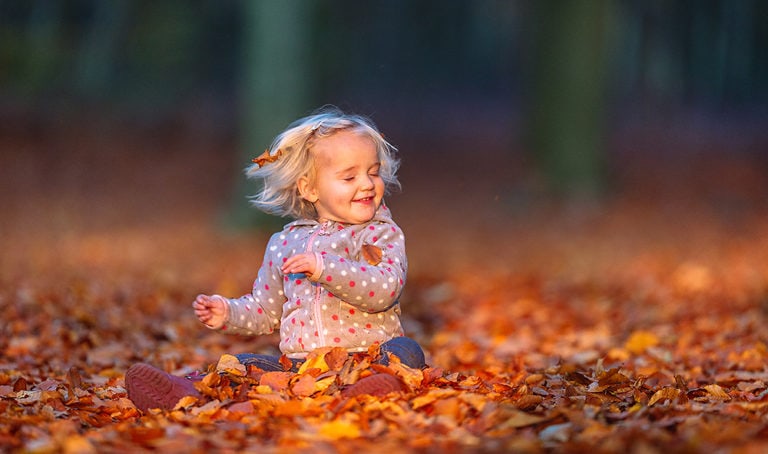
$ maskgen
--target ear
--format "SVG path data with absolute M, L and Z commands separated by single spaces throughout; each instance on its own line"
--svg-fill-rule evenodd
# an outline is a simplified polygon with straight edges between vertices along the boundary
M 315 203 L 319 198 L 316 188 L 312 184 L 307 176 L 301 176 L 297 182 L 297 188 L 300 196 L 311 203 Z

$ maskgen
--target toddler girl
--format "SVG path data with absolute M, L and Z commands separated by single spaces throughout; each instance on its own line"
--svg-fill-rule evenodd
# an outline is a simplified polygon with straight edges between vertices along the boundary
M 281 351 L 292 363 L 295 371 L 311 350 L 325 346 L 339 346 L 350 352 L 365 352 L 373 344 L 380 344 L 381 363 L 388 363 L 387 353 L 395 355 L 406 365 L 417 369 L 425 366 L 424 353 L 416 342 L 403 336 L 398 299 L 406 279 L 407 263 L 403 233 L 393 220 L 382 199 L 389 190 L 399 186 L 396 174 L 398 162 L 394 156 L 395 149 L 383 137 L 372 122 L 360 116 L 346 114 L 334 108 L 325 110 L 293 122 L 247 170 L 247 176 L 263 181 L 262 190 L 251 200 L 255 206 L 266 212 L 296 219 L 271 237 L 251 293 L 238 298 L 228 298 L 218 295 L 198 295 L 193 304 L 195 316 L 210 328 L 233 334 L 254 335 L 267 334 L 279 330 Z M 173 376 L 146 364 L 136 364 L 126 374 L 127 393 L 139 408 L 172 408 L 181 396 L 198 394 L 189 380 Z M 283 370 L 278 357 L 260 354 L 236 354 L 241 363 L 273 371 Z

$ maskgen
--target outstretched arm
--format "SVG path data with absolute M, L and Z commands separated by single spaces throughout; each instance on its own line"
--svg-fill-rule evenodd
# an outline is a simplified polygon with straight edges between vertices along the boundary
M 229 315 L 228 304 L 225 298 L 218 295 L 206 295 L 202 294 L 197 296 L 193 304 L 195 314 L 202 323 L 211 328 L 218 328 L 222 326 Z

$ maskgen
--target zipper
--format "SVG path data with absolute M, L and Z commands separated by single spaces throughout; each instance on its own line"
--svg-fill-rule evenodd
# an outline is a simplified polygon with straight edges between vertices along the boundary
M 323 325 L 322 320 L 322 311 L 320 305 L 322 290 L 322 286 L 318 283 L 312 283 L 315 287 L 315 295 L 313 303 L 313 307 L 315 322 L 315 327 L 318 333 L 318 341 L 317 343 L 318 347 L 323 347 L 326 345 Z M 317 236 L 326 233 L 326 227 L 328 223 L 323 223 L 317 231 L 313 232 L 308 241 L 306 252 L 308 253 L 312 252 L 314 242 Z

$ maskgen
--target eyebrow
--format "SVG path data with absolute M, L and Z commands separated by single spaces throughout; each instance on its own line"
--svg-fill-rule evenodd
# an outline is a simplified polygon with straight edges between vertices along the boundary
M 351 166 L 347 168 L 335 172 L 336 175 L 344 174 L 345 173 L 356 170 L 358 166 L 354 165 L 356 166 Z M 369 168 L 369 169 L 373 168 L 377 166 L 381 167 L 381 163 L 380 161 L 376 161 L 376 162 L 372 164 Z

